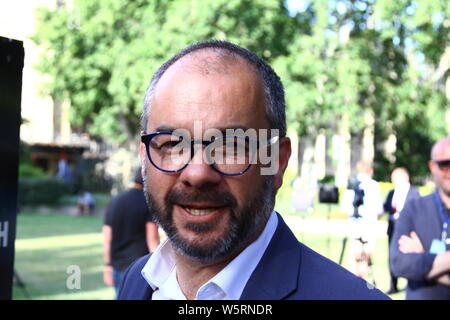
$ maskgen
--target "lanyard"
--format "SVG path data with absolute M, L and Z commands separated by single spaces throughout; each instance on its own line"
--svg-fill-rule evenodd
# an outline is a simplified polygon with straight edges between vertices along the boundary
M 445 243 L 447 236 L 447 229 L 448 225 L 450 222 L 450 217 L 447 216 L 443 205 L 441 200 L 439 196 L 437 190 L 434 194 L 435 201 L 437 205 L 441 220 L 443 221 L 443 226 L 441 236 L 441 240 Z

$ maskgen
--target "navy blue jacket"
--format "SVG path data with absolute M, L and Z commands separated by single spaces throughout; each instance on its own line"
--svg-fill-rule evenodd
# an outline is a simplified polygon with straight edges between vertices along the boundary
M 397 277 L 403 277 L 408 279 L 408 286 L 406 292 L 406 298 L 411 300 L 436 299 L 450 299 L 450 288 L 446 286 L 439 284 L 432 280 L 427 280 L 426 276 L 432 267 L 436 255 L 429 252 L 433 239 L 441 239 L 442 224 L 437 205 L 434 199 L 434 195 L 431 194 L 426 196 L 409 201 L 405 206 L 395 226 L 393 239 L 390 248 L 390 263 L 392 271 Z M 415 231 L 420 239 L 425 251 L 424 253 L 410 253 L 404 254 L 399 251 L 398 241 L 402 235 L 410 235 L 410 231 Z
M 388 299 L 388 297 L 378 290 L 368 286 L 367 282 L 357 277 L 337 264 L 315 252 L 299 242 L 278 213 L 278 226 L 262 258 L 247 283 L 240 298 L 242 300 L 318 299 L 363 299 L 367 300 L 382 299 Z M 153 291 L 141 274 L 141 272 L 149 257 L 148 255 L 141 258 L 127 269 L 121 288 L 117 299 L 132 300 L 151 299 Z

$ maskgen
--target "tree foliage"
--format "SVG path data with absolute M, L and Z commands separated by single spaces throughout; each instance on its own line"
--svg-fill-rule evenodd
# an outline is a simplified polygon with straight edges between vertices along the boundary
M 169 57 L 187 45 L 201 40 L 212 39 L 227 39 L 250 49 L 269 60 L 277 56 L 285 54 L 287 45 L 295 35 L 300 25 L 299 21 L 287 15 L 287 10 L 281 1 L 219 0 L 196 1 L 174 0 L 168 1 L 140 0 L 136 1 L 116 0 L 94 1 L 80 0 L 75 2 L 74 9 L 59 8 L 53 11 L 45 9 L 40 12 L 40 25 L 35 40 L 48 48 L 38 67 L 41 71 L 50 75 L 47 92 L 59 99 L 68 98 L 71 102 L 71 122 L 81 130 L 87 130 L 92 134 L 102 136 L 108 140 L 123 143 L 133 139 L 139 129 L 138 118 L 141 112 L 143 95 L 152 73 Z M 68 22 L 73 20 L 74 14 L 79 24 L 74 28 L 68 30 Z
M 286 90 L 289 125 L 295 127 L 300 136 L 314 136 L 322 129 L 336 131 L 343 116 L 350 118 L 350 130 L 355 134 L 364 128 L 364 114 L 367 109 L 375 115 L 376 143 L 383 141 L 389 129 L 398 136 L 396 163 L 388 163 L 381 157 L 377 157 L 387 168 L 413 161 L 411 169 L 423 166 L 428 155 L 423 149 L 429 147 L 432 141 L 446 134 L 445 113 L 448 107 L 442 84 L 448 76 L 448 70 L 439 81 L 432 77 L 450 43 L 449 1 L 443 0 L 332 0 L 303 1 L 304 7 L 299 11 L 288 5 L 291 1 L 271 0 L 209 0 L 197 1 L 175 0 L 107 0 L 99 1 L 75 0 L 72 9 L 63 6 L 53 10 L 44 9 L 40 11 L 40 25 L 34 40 L 44 46 L 45 52 L 37 68 L 50 77 L 45 91 L 57 99 L 69 99 L 71 103 L 71 121 L 76 128 L 121 144 L 131 141 L 137 136 L 143 95 L 151 75 L 162 62 L 187 45 L 197 41 L 209 39 L 226 39 L 248 48 L 270 62 L 281 76 Z
M 396 159 L 393 163 L 384 158 L 382 153 L 376 152 L 376 160 L 384 169 L 379 178 L 388 179 L 390 170 L 397 166 L 405 166 L 415 174 L 422 176 L 428 172 L 426 166 L 432 142 L 446 134 L 448 126 L 445 121 L 445 113 L 449 110 L 443 87 L 432 77 L 449 45 L 450 26 L 448 1 L 397 1 L 379 0 L 343 1 L 311 1 L 302 14 L 310 17 L 311 30 L 297 36 L 288 48 L 289 54 L 278 58 L 275 63 L 286 85 L 289 121 L 294 124 L 300 136 L 313 136 L 323 129 L 335 131 L 344 115 L 350 119 L 349 129 L 355 135 L 365 127 L 364 115 L 367 109 L 375 115 L 376 146 L 385 140 L 390 132 L 397 136 Z

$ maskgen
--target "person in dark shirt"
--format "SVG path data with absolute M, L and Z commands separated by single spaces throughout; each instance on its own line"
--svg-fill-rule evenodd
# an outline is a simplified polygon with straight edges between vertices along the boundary
M 159 244 L 159 236 L 157 224 L 153 221 L 153 217 L 147 206 L 143 190 L 143 183 L 140 169 L 137 169 L 134 178 L 134 187 L 123 192 L 114 197 L 110 202 L 106 210 L 103 229 L 104 241 L 104 283 L 110 286 L 114 286 L 117 295 L 123 274 L 130 264 L 138 258 L 154 251 Z
M 448 236 L 448 226 L 450 219 L 450 136 L 439 141 L 433 146 L 429 163 L 429 167 L 436 184 L 436 192 L 424 197 L 411 200 L 405 206 L 396 224 L 390 250 L 390 262 L 392 271 L 396 276 L 407 278 L 408 282 L 406 293 L 406 299 L 450 299 L 450 252 L 448 248 L 450 243 Z

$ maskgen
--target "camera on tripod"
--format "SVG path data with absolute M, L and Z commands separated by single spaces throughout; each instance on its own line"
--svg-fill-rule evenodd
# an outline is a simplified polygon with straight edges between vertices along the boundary
M 345 207 L 345 212 L 349 214 L 356 221 L 360 222 L 362 217 L 359 213 L 359 207 L 364 204 L 364 190 L 360 187 L 361 182 L 355 177 L 353 177 L 348 180 L 348 183 L 346 193 L 347 197 L 344 199 Z M 349 235 L 346 235 L 342 241 L 342 247 L 339 260 L 339 264 L 342 264 L 345 250 L 347 243 Z M 359 241 L 363 247 L 367 244 L 367 242 L 362 234 L 363 230 L 357 230 L 358 237 L 352 235 L 352 238 Z M 360 225 L 358 224 L 352 226 L 359 229 Z M 351 207 L 353 207 L 353 214 L 351 214 Z M 353 199 L 350 197 L 353 196 Z
M 351 178 L 350 180 L 349 178 L 348 189 L 355 191 L 354 192 L 354 198 L 352 203 L 353 205 L 354 210 L 353 217 L 355 218 L 359 218 L 362 216 L 358 214 L 358 209 L 364 202 L 364 190 L 360 188 L 360 186 L 361 182 L 355 178 Z
M 339 194 L 338 189 L 336 186 L 329 184 L 325 184 L 320 186 L 319 193 L 319 202 L 322 203 L 338 203 L 339 201 Z
M 319 202 L 321 203 L 336 204 L 339 202 L 339 192 L 338 188 L 334 185 L 334 177 L 328 175 L 323 178 L 319 183 L 320 183 L 319 194 Z

